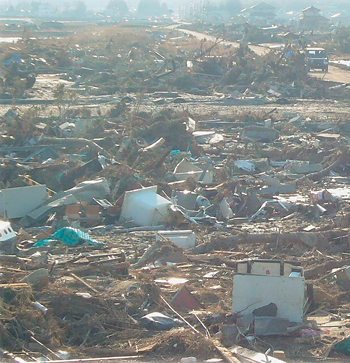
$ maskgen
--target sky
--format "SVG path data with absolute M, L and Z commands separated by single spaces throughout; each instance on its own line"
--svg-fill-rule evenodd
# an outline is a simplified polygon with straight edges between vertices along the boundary
M 331 7 L 345 9 L 350 9 L 350 0 L 274 0 L 240 0 L 243 8 L 253 5 L 262 1 L 273 5 L 277 8 L 281 8 L 284 10 L 300 10 L 308 6 L 313 5 L 317 7 L 322 11 L 322 8 L 327 8 Z M 43 3 L 60 4 L 66 2 L 72 4 L 77 0 L 62 0 L 59 2 L 56 0 L 0 0 L 0 6 L 2 7 L 11 5 L 15 5 L 19 2 L 25 2 L 30 3 L 31 1 L 35 1 Z M 160 0 L 158 1 L 167 3 L 169 8 L 177 8 L 182 5 L 187 5 L 200 2 L 205 0 Z M 109 1 L 110 0 L 83 0 L 89 9 L 105 9 Z M 125 0 L 129 7 L 130 8 L 136 8 L 140 0 Z M 220 2 L 223 0 L 208 0 L 215 2 Z

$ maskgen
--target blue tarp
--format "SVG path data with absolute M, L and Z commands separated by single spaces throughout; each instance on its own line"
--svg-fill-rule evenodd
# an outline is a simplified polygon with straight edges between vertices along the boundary
M 86 233 L 78 229 L 70 227 L 66 227 L 57 231 L 51 236 L 47 238 L 39 240 L 33 247 L 39 247 L 48 245 L 55 241 L 60 241 L 66 245 L 71 246 L 76 246 L 81 244 L 85 242 L 91 245 L 104 245 L 104 243 L 95 241 Z
M 335 344 L 332 349 L 333 351 L 342 353 L 347 356 L 350 356 L 350 338 L 348 337 L 342 341 Z
M 17 55 L 15 54 L 13 55 L 2 62 L 2 63 L 4 66 L 8 66 L 12 64 L 13 63 L 19 63 L 21 62 L 21 58 Z

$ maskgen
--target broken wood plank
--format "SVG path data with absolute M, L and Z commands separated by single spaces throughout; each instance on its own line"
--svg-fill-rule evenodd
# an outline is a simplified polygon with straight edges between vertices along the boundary
M 124 360 L 139 359 L 142 357 L 138 356 L 123 356 L 121 357 L 112 357 L 92 358 L 77 359 L 63 360 L 53 360 L 49 362 L 52 363 L 98 363 L 102 362 L 107 363 L 112 363 L 117 360 Z M 33 363 L 31 362 L 24 362 L 27 363 Z
M 100 260 L 92 262 L 89 263 L 89 266 L 95 266 L 104 265 L 109 263 L 113 263 L 113 270 L 122 270 L 127 269 L 130 267 L 130 263 L 126 261 L 120 263 L 116 262 L 116 259 L 103 259 L 105 260 Z
M 152 150 L 161 146 L 165 143 L 165 139 L 162 137 L 161 136 L 158 140 L 144 148 L 140 149 L 141 152 L 146 152 L 150 150 Z
M 82 279 L 73 273 L 71 272 L 69 272 L 69 275 L 81 283 L 85 286 L 92 291 L 96 293 L 98 293 L 100 292 L 87 283 Z
M 27 274 L 29 272 L 27 271 L 18 269 L 7 267 L 5 267 L 1 266 L 0 269 L 0 271 L 4 271 L 14 273 L 23 273 Z
M 65 138 L 43 137 L 42 141 L 58 144 L 61 146 L 71 147 L 75 148 L 79 146 L 86 146 L 86 145 L 96 152 L 98 152 L 106 157 L 111 157 L 110 153 L 105 150 L 96 143 L 94 141 L 82 138 Z
M 117 252 L 113 253 L 107 253 L 95 254 L 83 256 L 86 258 L 90 261 L 94 261 L 92 260 L 108 257 L 116 257 L 123 258 L 123 261 L 120 262 L 126 261 L 125 260 L 125 254 L 123 254 L 120 252 Z
M 301 184 L 299 183 L 308 179 L 314 181 L 320 180 L 323 177 L 329 175 L 330 170 L 333 170 L 339 166 L 340 164 L 345 163 L 348 158 L 348 151 L 349 150 L 345 149 L 338 154 L 333 162 L 327 167 L 318 172 L 312 173 L 302 177 L 301 178 L 297 180 L 297 184 Z
M 226 348 L 221 345 L 218 341 L 214 340 L 212 340 L 212 342 L 220 355 L 221 355 L 223 359 L 230 363 L 241 363 L 241 361 L 236 357 Z
M 335 268 L 339 268 L 350 264 L 350 260 L 348 258 L 347 260 L 335 261 L 329 261 L 325 263 L 316 266 L 312 268 L 308 269 L 304 271 L 304 275 L 306 279 L 312 279 L 317 277 L 320 275 L 325 275 L 331 270 Z
M 13 348 L 16 344 L 14 337 L 9 334 L 4 326 L 0 320 L 0 342 L 3 346 L 7 345 L 6 346 Z
M 285 361 L 275 358 L 266 354 L 257 352 L 240 346 L 233 346 L 231 352 L 237 356 L 238 357 L 240 356 L 247 359 L 252 360 L 255 362 L 260 363 L 267 363 L 265 362 L 274 363 L 285 363 Z
M 24 288 L 30 286 L 26 283 L 7 283 L 3 284 L 0 284 L 0 289 L 1 287 L 10 288 Z
M 62 360 L 62 358 L 57 354 L 41 342 L 32 335 L 30 336 L 31 340 L 37 344 L 49 353 L 54 357 L 58 359 L 59 359 L 60 363 Z M 32 333 L 31 331 L 30 333 Z
M 184 322 L 197 334 L 202 335 L 198 330 L 194 327 L 181 315 L 165 300 L 163 296 L 160 295 L 160 297 L 162 300 L 170 310 L 174 313 Z
M 0 262 L 5 263 L 16 263 L 23 264 L 27 262 L 31 262 L 31 260 L 27 258 L 24 258 L 13 255 L 0 255 Z

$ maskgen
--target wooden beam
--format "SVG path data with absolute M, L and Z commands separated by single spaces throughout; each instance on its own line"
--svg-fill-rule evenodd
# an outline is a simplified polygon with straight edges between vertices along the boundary
M 99 293 L 100 292 L 87 283 L 82 279 L 73 273 L 71 272 L 69 272 L 69 275 L 81 283 L 89 289 L 95 293 Z
M 234 354 L 238 357 L 240 356 L 258 363 L 286 363 L 286 362 L 268 355 L 263 353 L 261 353 L 239 346 L 233 346 L 232 349 L 233 354 Z
M 242 363 L 238 358 L 234 356 L 231 351 L 221 345 L 218 341 L 214 340 L 212 340 L 213 343 L 218 352 L 222 357 L 224 359 L 228 362 L 231 363 Z
M 101 363 L 99 362 L 108 363 L 113 363 L 116 361 L 124 360 L 139 359 L 142 357 L 138 356 L 124 356 L 122 357 L 113 357 L 93 358 L 78 359 L 64 360 L 53 360 L 48 362 L 53 363 Z M 33 363 L 31 362 L 23 362 L 26 363 Z

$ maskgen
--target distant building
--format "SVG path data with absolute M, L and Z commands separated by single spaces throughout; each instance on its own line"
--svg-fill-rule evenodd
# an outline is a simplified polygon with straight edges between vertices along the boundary
M 302 10 L 302 14 L 300 19 L 299 22 L 299 26 L 300 30 L 311 30 L 309 31 L 318 30 L 324 30 L 328 28 L 329 26 L 329 20 L 323 16 L 321 14 L 321 10 L 320 10 L 313 6 L 310 6 Z
M 297 27 L 298 26 L 299 16 L 300 18 L 299 13 L 298 13 L 291 11 L 287 12 L 281 9 L 280 9 L 276 12 L 276 16 L 275 23 L 278 24 L 289 26 Z
M 259 26 L 268 26 L 274 24 L 274 23 L 276 16 L 276 8 L 273 6 L 262 2 L 242 10 L 242 12 L 245 16 L 248 22 L 248 23 Z

